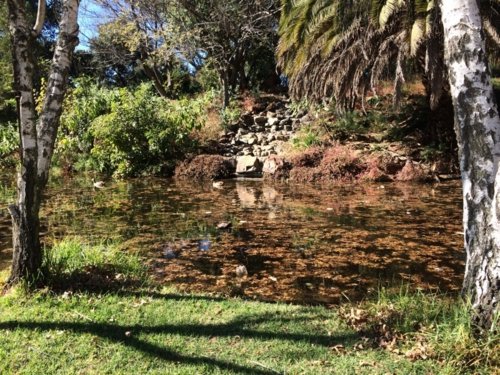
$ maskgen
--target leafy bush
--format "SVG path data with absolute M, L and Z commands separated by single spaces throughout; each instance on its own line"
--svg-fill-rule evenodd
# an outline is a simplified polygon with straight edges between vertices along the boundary
M 196 80 L 200 85 L 202 90 L 206 92 L 212 90 L 219 91 L 221 87 L 220 88 L 220 83 L 218 74 L 213 65 L 213 61 L 209 58 L 208 58 L 203 66 L 196 74 Z
M 301 150 L 308 149 L 308 148 L 320 145 L 322 142 L 322 131 L 318 127 L 310 125 L 302 127 L 298 133 L 291 139 L 294 148 Z
M 344 114 L 331 124 L 327 125 L 328 131 L 334 139 L 341 140 L 347 139 L 353 135 L 365 133 L 368 130 L 370 119 L 358 112 L 352 111 L 354 112 L 348 112 Z
M 200 127 L 203 119 L 205 99 L 193 100 L 166 101 L 155 94 L 150 84 L 143 84 L 133 91 L 124 88 L 112 90 L 98 87 L 87 80 L 80 80 L 66 101 L 66 110 L 62 118 L 62 132 L 58 147 L 58 157 L 60 162 L 71 165 L 77 169 L 89 169 L 103 173 L 127 176 L 149 173 L 157 174 L 171 171 L 176 161 L 196 145 L 190 136 L 192 131 Z
M 223 127 L 227 127 L 237 122 L 240 118 L 242 114 L 241 108 L 240 108 L 238 103 L 233 101 L 230 105 L 225 108 L 221 110 L 221 118 Z
M 0 124 L 0 166 L 5 167 L 13 167 L 15 163 L 15 159 L 14 155 L 15 151 L 19 146 L 19 138 L 16 124 L 12 122 L 8 122 L 6 123 Z

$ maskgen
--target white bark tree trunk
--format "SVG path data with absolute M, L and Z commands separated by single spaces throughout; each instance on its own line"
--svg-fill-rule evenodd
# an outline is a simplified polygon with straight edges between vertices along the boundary
M 51 158 L 57 133 L 57 129 L 70 66 L 70 58 L 78 42 L 78 30 L 77 17 L 79 0 L 64 0 L 59 35 L 55 50 L 42 113 L 37 122 L 33 92 L 33 73 L 34 67 L 33 42 L 42 27 L 45 10 L 44 0 L 40 0 L 38 17 L 34 29 L 28 26 L 24 0 L 8 0 L 9 18 L 9 28 L 11 33 L 14 71 L 15 88 L 20 98 L 20 120 L 21 168 L 18 178 L 18 194 L 17 203 L 9 207 L 13 223 L 13 263 L 9 282 L 13 283 L 23 279 L 31 280 L 37 277 L 42 261 L 42 255 L 39 237 L 39 211 L 43 192 L 48 179 Z
M 500 283 L 500 179 L 498 175 L 500 158 L 500 120 L 490 79 L 480 13 L 476 0 L 441 0 L 441 10 L 444 29 L 445 49 L 445 60 L 448 66 L 449 78 L 455 113 L 455 126 L 459 148 L 459 155 L 463 186 L 464 210 L 464 236 L 467 259 L 463 290 L 466 295 L 470 297 L 476 314 L 475 319 L 479 327 L 487 329 L 491 327 L 493 316 L 498 310 Z

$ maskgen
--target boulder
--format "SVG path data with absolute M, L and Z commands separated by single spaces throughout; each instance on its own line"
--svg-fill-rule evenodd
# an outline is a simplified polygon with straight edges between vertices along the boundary
M 279 119 L 275 117 L 271 117 L 273 118 L 269 118 L 267 122 L 269 126 L 273 126 L 279 123 Z
M 243 156 L 237 157 L 236 173 L 240 175 L 248 175 L 259 174 L 262 170 L 262 164 L 257 157 L 247 155 Z
M 241 116 L 241 119 L 246 126 L 249 127 L 253 125 L 254 124 L 254 120 L 253 116 L 249 111 Z
M 275 155 L 271 155 L 265 159 L 263 166 L 263 172 L 264 178 L 279 180 L 284 180 L 288 178 L 291 167 L 290 163 L 281 157 Z
M 257 125 L 262 126 L 266 124 L 268 120 L 268 118 L 267 117 L 258 115 L 259 116 L 254 116 L 254 123 Z
M 279 125 L 282 126 L 290 125 L 292 124 L 292 120 L 289 118 L 285 118 L 281 120 L 280 119 Z

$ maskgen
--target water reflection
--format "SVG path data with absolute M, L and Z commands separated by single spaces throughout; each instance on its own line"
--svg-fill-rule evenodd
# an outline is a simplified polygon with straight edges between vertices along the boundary
M 173 181 L 148 179 L 114 183 L 101 190 L 92 190 L 90 181 L 78 180 L 55 181 L 49 190 L 47 203 L 43 209 L 43 240 L 48 246 L 56 239 L 71 235 L 82 236 L 90 240 L 117 240 L 123 243 L 123 250 L 143 254 L 159 279 L 166 283 L 175 283 L 182 289 L 243 295 L 264 300 L 333 303 L 346 296 L 352 299 L 362 298 L 368 290 L 383 284 L 409 281 L 425 288 L 432 287 L 453 291 L 459 289 L 463 270 L 461 223 L 461 196 L 458 182 L 434 186 L 386 184 L 380 185 L 315 187 L 302 185 L 270 185 L 260 181 L 227 181 L 222 189 L 215 189 L 209 184 L 184 184 Z M 3 200 L 0 204 L 0 251 L 3 267 L 10 256 L 10 221 Z M 243 264 L 249 276 L 239 280 L 235 270 Z

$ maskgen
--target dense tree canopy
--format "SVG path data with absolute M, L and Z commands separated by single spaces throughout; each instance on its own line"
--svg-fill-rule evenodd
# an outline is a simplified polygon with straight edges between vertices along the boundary
M 306 97 L 317 101 L 334 97 L 339 108 L 352 108 L 356 99 L 363 99 L 369 90 L 376 94 L 378 82 L 383 78 L 393 77 L 395 92 L 395 101 L 399 102 L 402 85 L 408 73 L 419 73 L 423 78 L 432 108 L 437 108 L 446 84 L 443 60 L 443 34 L 439 8 L 433 0 L 408 1 L 404 0 L 371 1 L 284 0 L 280 26 L 280 40 L 278 48 L 278 61 L 290 81 L 290 92 L 295 98 Z M 495 0 L 482 2 L 483 14 L 487 24 L 490 43 L 494 44 L 500 25 L 497 21 L 500 3 Z
M 100 66 L 108 68 L 108 76 L 136 76 L 139 71 L 146 75 L 153 83 L 159 94 L 165 97 L 169 96 L 169 89 L 172 84 L 172 72 L 181 70 L 188 71 L 193 74 L 205 66 L 209 66 L 216 71 L 223 91 L 224 103 L 228 104 L 230 94 L 238 89 L 243 90 L 248 89 L 252 85 L 258 86 L 275 75 L 273 52 L 276 40 L 276 31 L 278 6 L 276 0 L 258 1 L 200 1 L 166 0 L 145 3 L 135 1 L 101 0 L 103 7 L 112 14 L 112 20 L 100 27 L 98 36 L 91 43 L 94 59 Z

